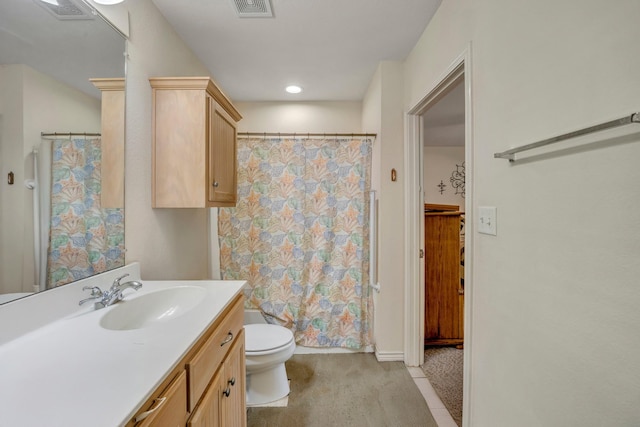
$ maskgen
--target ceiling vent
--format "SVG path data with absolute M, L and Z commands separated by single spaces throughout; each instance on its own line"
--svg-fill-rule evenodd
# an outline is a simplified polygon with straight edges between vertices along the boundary
M 271 18 L 274 16 L 271 7 L 270 0 L 230 0 L 236 12 L 240 18 Z
M 81 0 L 34 0 L 34 2 L 41 6 L 59 20 L 91 20 L 95 18 L 90 8 Z

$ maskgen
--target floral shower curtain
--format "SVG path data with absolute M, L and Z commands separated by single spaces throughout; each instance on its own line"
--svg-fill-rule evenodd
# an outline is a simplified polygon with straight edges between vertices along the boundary
M 47 276 L 48 287 L 55 287 L 124 265 L 124 213 L 122 208 L 103 209 L 100 205 L 101 179 L 101 156 L 100 139 L 75 138 L 53 141 L 52 163 L 51 220 Z
M 219 226 L 221 270 L 224 279 L 248 280 L 249 288 L 245 290 L 247 308 L 259 308 L 265 313 L 268 321 L 291 328 L 298 344 L 313 347 L 334 347 L 359 348 L 370 344 L 369 320 L 372 306 L 368 283 L 369 243 L 369 200 L 371 153 L 371 139 L 259 139 L 238 140 L 238 203 L 236 207 L 219 209 Z

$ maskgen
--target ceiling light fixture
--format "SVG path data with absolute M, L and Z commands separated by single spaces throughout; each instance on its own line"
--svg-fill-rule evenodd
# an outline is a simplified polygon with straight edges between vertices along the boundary
M 95 3 L 103 5 L 113 5 L 118 4 L 123 2 L 125 0 L 93 0 Z
M 289 85 L 291 86 L 287 86 L 285 89 L 288 93 L 295 94 L 302 92 L 302 88 L 300 86 L 294 85 Z

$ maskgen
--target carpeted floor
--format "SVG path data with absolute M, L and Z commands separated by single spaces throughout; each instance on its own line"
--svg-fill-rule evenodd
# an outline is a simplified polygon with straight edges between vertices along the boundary
M 425 362 L 422 368 L 427 378 L 458 426 L 462 426 L 462 405 L 463 383 L 463 350 L 452 347 L 433 347 L 425 350 Z
M 378 362 L 373 354 L 299 354 L 293 356 L 286 364 L 291 390 L 287 407 L 265 407 L 248 409 L 248 427 L 312 427 L 316 426 L 365 427 L 437 427 L 422 395 L 402 362 Z

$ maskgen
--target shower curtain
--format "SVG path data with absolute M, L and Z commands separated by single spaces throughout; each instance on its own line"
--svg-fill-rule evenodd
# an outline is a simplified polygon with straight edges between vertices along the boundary
M 236 208 L 220 208 L 218 227 L 222 278 L 247 280 L 249 285 L 245 292 L 248 308 L 259 308 L 271 322 L 291 328 L 298 344 L 311 347 L 341 347 L 357 349 L 370 344 L 371 297 L 368 284 L 369 242 L 369 195 L 372 140 L 368 139 L 257 138 L 238 140 L 238 202 Z
M 52 153 L 51 203 L 51 222 L 48 255 L 48 264 L 47 275 L 48 287 L 55 287 L 124 265 L 124 213 L 122 208 L 103 209 L 100 205 L 101 173 L 101 159 L 100 138 L 75 137 L 70 139 L 53 140 Z

